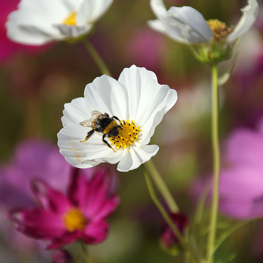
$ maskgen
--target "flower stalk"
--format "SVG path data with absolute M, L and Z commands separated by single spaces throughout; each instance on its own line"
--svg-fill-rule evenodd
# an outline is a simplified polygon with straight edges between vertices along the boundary
M 204 263 L 204 262 L 197 253 L 197 252 L 193 250 L 191 246 L 186 242 L 175 224 L 174 224 L 166 211 L 158 199 L 155 193 L 148 174 L 147 171 L 143 165 L 143 169 L 147 186 L 151 197 L 153 201 L 161 213 L 167 223 L 170 227 L 173 232 L 177 237 L 180 243 L 184 248 L 187 252 L 188 251 L 194 261 L 198 263 Z
M 212 202 L 210 221 L 210 225 L 208 238 L 207 251 L 207 262 L 213 263 L 213 255 L 215 243 L 216 233 L 216 228 L 218 211 L 219 195 L 219 186 L 220 164 L 220 158 L 219 139 L 218 132 L 219 98 L 218 93 L 219 95 L 218 86 L 218 69 L 216 63 L 212 65 L 212 121 L 211 134 L 213 153 L 213 166 L 214 182 Z
M 150 173 L 149 173 L 151 176 L 156 185 L 166 202 L 169 208 L 169 209 L 172 213 L 176 213 L 179 212 L 179 208 L 170 192 L 165 183 L 163 180 L 162 176 L 159 173 L 154 164 L 150 159 L 149 161 L 145 163 L 145 165 Z
M 91 255 L 89 254 L 87 246 L 80 240 L 80 242 L 79 242 L 83 253 L 83 257 L 84 261 L 82 262 L 87 263 L 93 263 L 93 261 Z
M 98 53 L 92 45 L 87 39 L 83 39 L 85 40 L 83 41 L 87 49 L 94 60 L 99 68 L 102 74 L 107 74 L 105 75 L 111 76 L 111 74 L 109 70 L 104 62 Z

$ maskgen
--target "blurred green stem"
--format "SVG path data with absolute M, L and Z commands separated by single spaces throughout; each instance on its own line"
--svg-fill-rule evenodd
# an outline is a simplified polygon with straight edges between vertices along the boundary
M 214 253 L 215 240 L 216 236 L 216 229 L 218 209 L 219 197 L 219 186 L 220 164 L 220 155 L 219 142 L 218 129 L 219 101 L 218 78 L 218 73 L 217 64 L 212 64 L 212 125 L 211 129 L 213 154 L 213 164 L 214 182 L 212 202 L 210 221 L 210 225 L 208 238 L 207 251 L 207 263 L 213 263 Z
M 149 173 L 151 176 L 156 185 L 166 202 L 168 206 L 170 211 L 173 213 L 179 212 L 179 209 L 174 199 L 166 185 L 162 177 L 159 173 L 154 164 L 150 159 L 149 161 L 145 163 L 146 168 L 148 169 Z
M 189 244 L 185 241 L 180 232 L 176 226 L 172 221 L 170 217 L 159 201 L 156 195 L 155 194 L 151 181 L 147 172 L 147 171 L 143 165 L 143 169 L 147 186 L 151 197 L 153 201 L 161 213 L 167 223 L 170 227 L 174 234 L 175 234 L 179 241 L 186 251 L 188 251 L 194 261 L 199 263 L 203 263 L 202 259 L 200 259 L 196 252 L 195 252 Z
M 105 75 L 111 76 L 111 74 L 106 65 L 98 53 L 89 41 L 85 38 L 83 42 L 94 60 L 99 68 L 102 74 L 107 74 Z
M 80 240 L 80 244 L 83 252 L 83 257 L 84 261 L 82 262 L 87 263 L 93 263 L 93 261 L 88 251 L 88 249 L 86 245 L 81 241 Z

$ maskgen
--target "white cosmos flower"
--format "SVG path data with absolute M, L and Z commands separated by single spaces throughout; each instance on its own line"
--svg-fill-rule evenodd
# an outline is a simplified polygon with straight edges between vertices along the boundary
M 254 23 L 258 12 L 258 4 L 256 0 L 248 0 L 248 5 L 242 9 L 243 15 L 236 26 L 232 31 L 232 28 L 228 28 L 225 24 L 217 20 L 212 20 L 206 21 L 203 16 L 203 15 L 193 8 L 188 6 L 178 7 L 171 7 L 168 12 L 162 0 L 150 0 L 151 7 L 158 19 L 148 21 L 148 23 L 152 28 L 165 34 L 177 41 L 185 44 L 204 43 L 209 43 L 213 40 L 218 41 L 223 39 L 229 43 L 234 42 L 237 38 L 245 33 Z
M 133 65 L 129 68 L 124 69 L 117 80 L 105 75 L 98 77 L 91 83 L 86 86 L 84 93 L 84 98 L 75 98 L 71 103 L 65 104 L 62 120 L 63 127 L 58 134 L 58 145 L 62 154 L 69 163 L 74 166 L 80 168 L 87 168 L 95 166 L 100 163 L 107 162 L 112 164 L 118 163 L 117 169 L 124 172 L 138 168 L 142 163 L 146 162 L 158 152 L 159 147 L 156 145 L 148 145 L 157 125 L 161 122 L 165 113 L 177 102 L 177 92 L 166 85 L 162 85 L 158 84 L 156 74 L 143 68 L 139 68 Z M 117 116 L 121 122 L 122 130 L 119 128 L 119 136 L 123 138 L 112 137 L 105 140 L 113 147 L 109 148 L 102 140 L 102 133 L 95 132 L 89 139 L 85 141 L 86 134 L 93 128 L 82 126 L 80 123 L 91 118 L 91 112 L 95 110 L 103 113 L 108 113 L 110 117 Z
M 75 38 L 86 33 L 91 30 L 93 24 L 100 16 L 104 14 L 114 0 L 21 0 L 18 6 L 18 10 L 14 11 L 8 16 L 8 20 L 6 24 L 8 37 L 15 42 L 31 45 L 41 45 L 56 40 L 61 40 L 69 38 Z

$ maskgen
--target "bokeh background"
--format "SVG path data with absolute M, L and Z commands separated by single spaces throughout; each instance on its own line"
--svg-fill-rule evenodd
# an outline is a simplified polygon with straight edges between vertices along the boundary
M 1 0 L 0 16 L 0 121 L 1 125 L 0 152 L 0 262 L 10 263 L 51 262 L 51 253 L 44 252 L 43 245 L 16 235 L 13 224 L 6 219 L 6 214 L 9 208 L 19 206 L 20 192 L 30 191 L 25 183 L 39 171 L 42 177 L 52 178 L 61 188 L 61 181 L 65 185 L 68 179 L 68 172 L 57 167 L 68 165 L 57 155 L 57 133 L 62 127 L 61 120 L 64 104 L 77 97 L 82 97 L 85 85 L 101 74 L 98 68 L 82 43 L 72 44 L 64 42 L 54 43 L 41 47 L 29 47 L 13 43 L 6 38 L 4 24 L 9 13 L 16 8 L 18 0 Z M 160 145 L 159 153 L 153 160 L 166 181 L 182 211 L 187 215 L 190 222 L 194 219 L 197 198 L 201 182 L 212 173 L 212 156 L 210 138 L 210 70 L 208 65 L 203 65 L 196 61 L 188 47 L 173 41 L 149 28 L 146 23 L 148 19 L 155 19 L 149 4 L 149 0 L 114 0 L 113 4 L 103 17 L 96 23 L 95 29 L 89 39 L 106 63 L 114 78 L 118 77 L 123 68 L 134 64 L 156 72 L 160 84 L 167 84 L 178 92 L 178 101 L 174 107 L 166 116 L 157 129 L 151 142 Z M 121 197 L 122 203 L 110 219 L 110 235 L 104 243 L 89 248 L 95 262 L 106 263 L 132 262 L 155 263 L 183 262 L 183 254 L 175 258 L 160 249 L 159 242 L 163 220 L 150 199 L 141 167 L 135 171 L 117 174 L 118 184 L 117 191 Z M 229 80 L 220 90 L 220 137 L 223 160 L 225 147 L 233 131 L 245 128 L 256 133 L 263 118 L 263 2 L 259 0 L 260 11 L 257 21 L 251 30 L 243 36 L 236 49 L 238 56 L 237 62 Z M 257 220 L 235 231 L 218 250 L 217 257 L 220 262 L 247 263 L 263 262 L 263 220 Z M 201 0 L 165 0 L 167 7 L 174 5 L 189 5 L 200 11 L 206 19 L 216 18 L 230 25 L 235 25 L 241 15 L 240 8 L 246 6 L 246 0 L 219 0 L 215 1 Z M 220 227 L 234 223 L 237 219 L 222 213 L 220 217 Z M 30 160 L 35 156 L 31 151 L 41 154 L 33 172 L 27 172 Z M 231 62 L 225 62 L 220 65 L 220 72 L 224 72 Z M 46 162 L 45 152 L 56 152 L 51 154 L 51 162 Z M 13 185 L 12 191 L 4 191 L 7 182 Z M 203 223 L 208 222 L 209 208 L 204 214 Z M 28 150 L 27 142 L 35 150 Z M 55 170 L 50 171 L 48 165 L 52 165 Z M 242 209 L 243 205 L 241 200 L 238 209 Z M 263 168 L 261 182 L 263 186 Z M 222 165 L 227 165 L 227 159 Z M 41 142 L 39 147 L 36 141 Z

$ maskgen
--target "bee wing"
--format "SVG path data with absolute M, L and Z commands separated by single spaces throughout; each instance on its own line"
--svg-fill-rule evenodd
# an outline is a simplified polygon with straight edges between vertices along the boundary
M 81 125 L 85 127 L 92 127 L 93 121 L 91 119 L 87 119 L 79 123 Z
M 91 118 L 89 119 L 87 119 L 79 123 L 81 125 L 87 127 L 92 127 L 93 125 L 94 120 L 98 118 L 98 116 L 102 115 L 102 113 L 96 110 L 93 110 L 91 113 Z
M 102 115 L 102 113 L 96 110 L 93 110 L 91 113 L 91 118 L 89 119 L 95 120 L 98 116 Z

